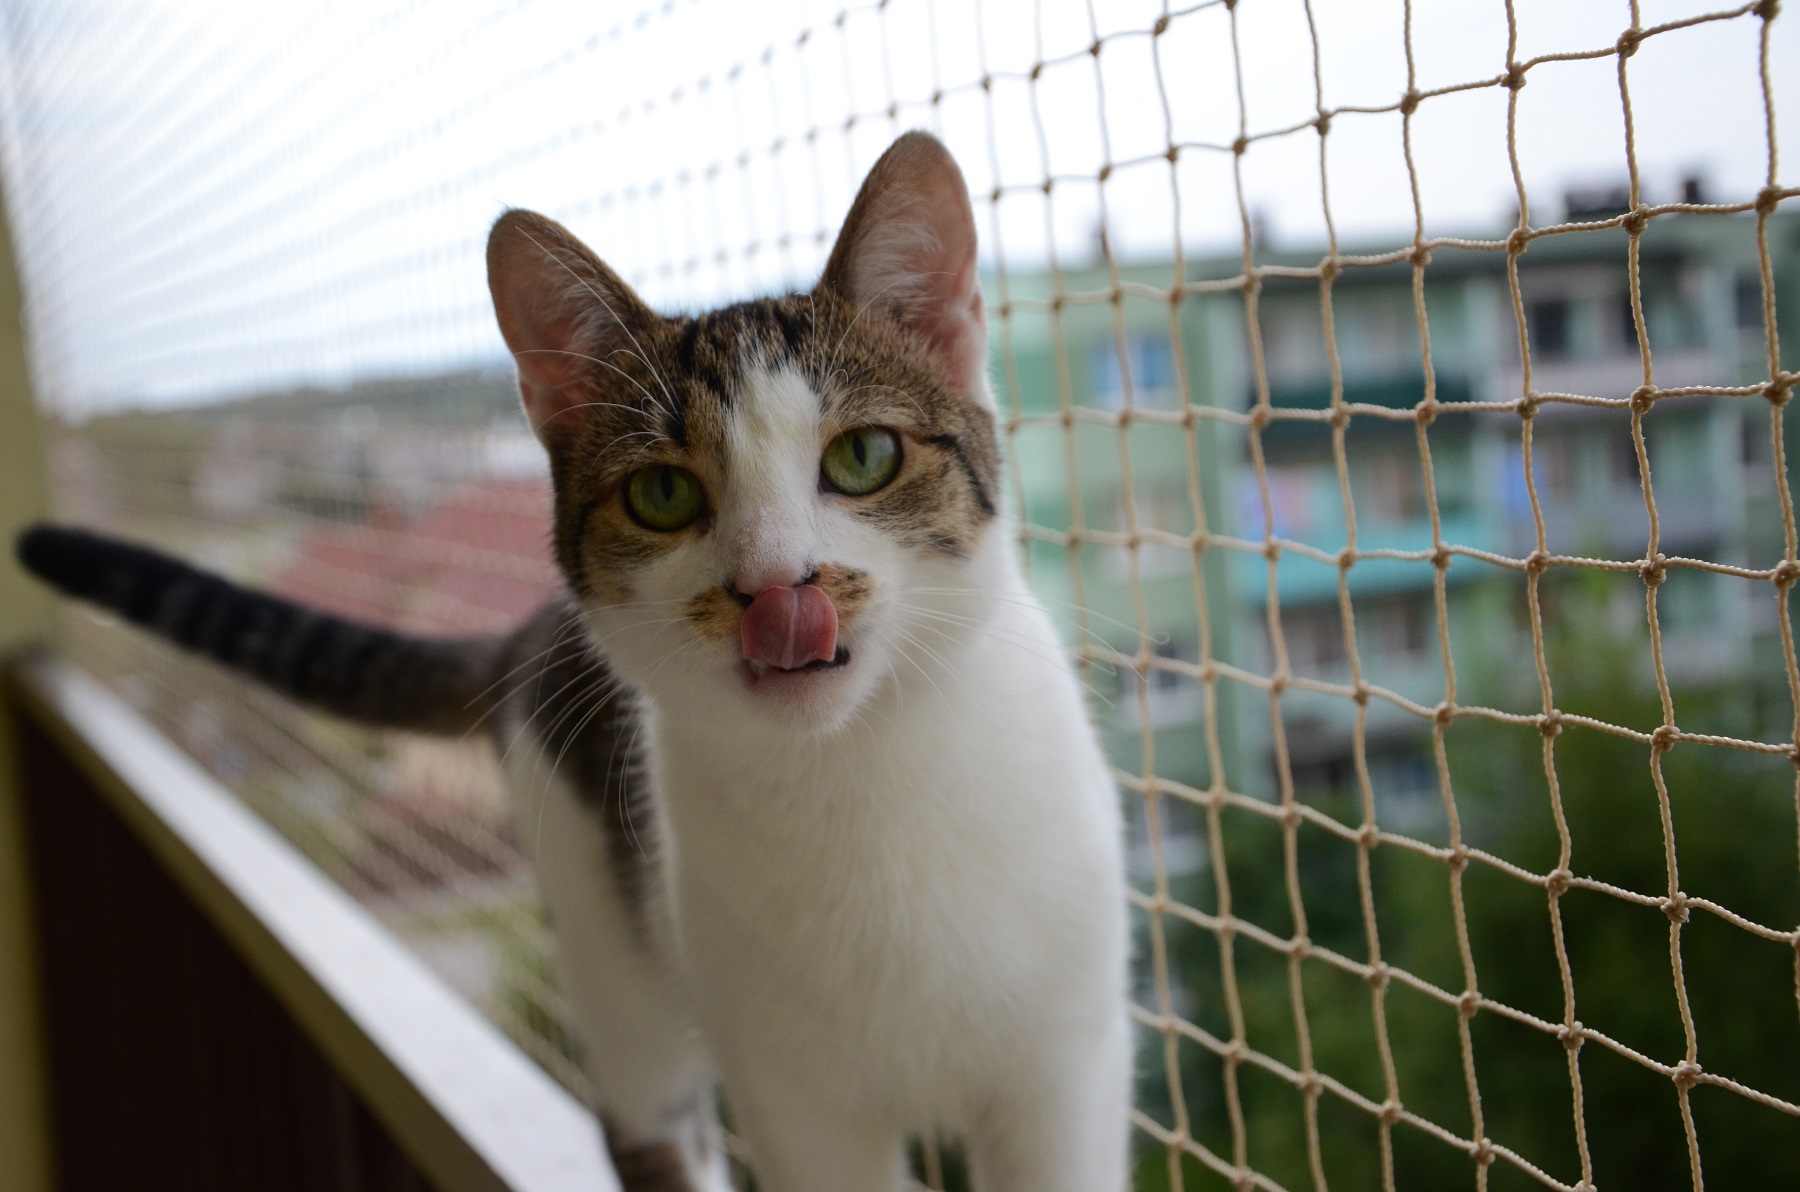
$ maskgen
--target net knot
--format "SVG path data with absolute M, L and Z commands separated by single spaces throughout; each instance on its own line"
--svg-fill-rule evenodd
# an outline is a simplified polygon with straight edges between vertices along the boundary
M 1067 304 L 1067 299 L 1066 294 L 1058 293 L 1051 297 L 1049 305 L 1052 312 L 1060 314 L 1065 308 Z M 1046 186 L 1050 185 L 1046 182 Z
M 1367 683 L 1359 679 L 1355 685 L 1352 696 L 1353 702 L 1366 707 L 1369 702 L 1371 695 L 1369 687 Z
M 1663 899 L 1660 903 L 1660 908 L 1673 924 L 1686 924 L 1689 920 L 1688 901 L 1684 893 L 1678 891 L 1673 897 Z
M 1110 162 L 1102 165 L 1097 174 L 1097 181 L 1103 183 L 1109 180 L 1113 171 L 1113 167 Z
M 1558 897 L 1567 892 L 1573 880 L 1573 873 L 1567 869 L 1559 868 L 1547 874 L 1546 889 L 1551 896 Z
M 1761 0 L 1752 11 L 1763 20 L 1771 21 L 1778 15 L 1780 8 L 1779 0 Z
M 1509 255 L 1520 255 L 1526 250 L 1532 238 L 1530 229 L 1523 226 L 1513 228 L 1507 237 L 1506 246 Z
M 1474 988 L 1464 992 L 1457 1000 L 1457 1009 L 1460 1016 L 1466 1020 L 1473 1019 L 1480 1007 L 1481 996 Z
M 1532 552 L 1524 561 L 1526 573 L 1536 576 L 1540 576 L 1549 569 L 1551 557 L 1546 551 L 1539 549 Z
M 1304 936 L 1298 936 L 1290 941 L 1286 950 L 1292 958 L 1300 960 L 1306 959 L 1311 953 L 1311 944 L 1310 939 Z M 1293 818 L 1297 821 L 1299 817 L 1297 815 Z
M 1041 61 L 1033 64 L 1028 76 L 1031 81 L 1036 82 L 1040 80 L 1044 70 L 1045 64 Z
M 1563 726 L 1563 717 L 1561 711 L 1553 710 L 1546 713 L 1540 714 L 1537 719 L 1537 726 L 1541 734 L 1547 738 L 1553 739 L 1561 734 Z
M 1656 399 L 1658 391 L 1657 386 L 1645 384 L 1640 386 L 1633 390 L 1629 400 L 1632 409 L 1639 413 L 1645 413 L 1649 411 Z
M 1298 804 L 1290 804 L 1283 808 L 1279 819 L 1285 828 L 1297 828 L 1300 824 L 1302 817 Z M 1302 942 L 1302 937 L 1297 937 L 1289 944 L 1289 951 L 1293 952 L 1296 946 Z
M 1397 1102 L 1390 1099 L 1382 1103 L 1378 1115 L 1379 1119 L 1384 1126 L 1392 1126 L 1398 1121 L 1403 1107 Z
M 1639 567 L 1641 577 L 1646 586 L 1652 588 L 1658 587 L 1666 581 L 1668 566 L 1666 556 L 1659 552 L 1654 558 L 1648 559 Z
M 1042 192 L 1047 196 L 1052 194 L 1054 188 L 1055 182 L 1054 178 L 1047 177 L 1041 185 Z
M 1791 397 L 1796 378 L 1795 374 L 1781 373 L 1764 386 L 1763 395 L 1774 406 L 1784 406 Z
M 1300 1090 L 1305 1097 L 1316 1098 L 1323 1092 L 1323 1083 L 1316 1073 L 1309 1072 L 1304 1076 L 1299 1085 Z
M 1351 546 L 1346 546 L 1337 555 L 1337 565 L 1340 571 L 1348 571 L 1356 564 L 1358 556 L 1356 551 Z
M 1096 38 L 1091 44 L 1088 51 L 1092 57 L 1099 58 L 1102 52 L 1103 42 L 1100 38 Z
M 1460 844 L 1449 850 L 1446 859 L 1446 864 L 1453 873 L 1460 873 L 1466 869 L 1469 862 L 1469 854 L 1466 846 Z
M 1399 104 L 1399 111 L 1405 116 L 1410 116 L 1416 111 L 1422 98 L 1421 93 L 1415 88 L 1407 91 L 1402 97 Z
M 1380 844 L 1380 830 L 1377 824 L 1373 822 L 1365 822 L 1358 831 L 1357 840 L 1360 847 L 1366 850 L 1372 850 Z M 1380 970 L 1380 980 L 1376 981 L 1376 973 L 1372 971 L 1370 979 L 1372 984 L 1386 985 L 1386 978 L 1385 966 L 1377 966 Z
M 1678 742 L 1681 734 L 1677 726 L 1670 724 L 1665 724 L 1654 730 L 1651 735 L 1651 742 L 1653 749 L 1657 752 L 1669 752 Z
M 1515 92 L 1522 89 L 1526 83 L 1526 68 L 1522 63 L 1513 62 L 1508 65 L 1507 72 L 1503 79 L 1503 84 L 1507 89 Z
M 992 92 L 993 76 L 990 74 L 984 74 L 980 80 L 980 87 L 985 92 Z
M 1456 712 L 1456 705 L 1448 700 L 1438 703 L 1433 712 L 1433 720 L 1436 725 L 1441 728 L 1447 727 L 1454 720 Z
M 1644 31 L 1635 27 L 1627 30 L 1621 34 L 1616 43 L 1617 53 L 1622 58 L 1628 58 L 1634 55 L 1644 38 Z
M 1233 141 L 1232 147 L 1234 154 L 1238 156 L 1242 156 L 1246 153 L 1250 143 L 1248 135 L 1241 135 Z
M 1671 1070 L 1671 1078 L 1680 1088 L 1689 1089 L 1698 1083 L 1703 1071 L 1701 1065 L 1694 1061 L 1683 1061 Z
M 1270 408 L 1263 405 L 1258 405 L 1249 412 L 1248 423 L 1253 430 L 1260 431 L 1266 429 L 1272 417 Z
M 1783 591 L 1793 586 L 1800 577 L 1800 563 L 1793 560 L 1785 560 L 1775 567 L 1771 577 L 1776 586 Z
M 1264 544 L 1262 553 L 1266 560 L 1272 563 L 1278 562 L 1281 556 L 1282 548 L 1278 542 L 1271 540 Z
M 1320 264 L 1320 278 L 1328 283 L 1335 280 L 1341 275 L 1342 265 L 1336 257 L 1329 257 Z
M 1411 251 L 1411 260 L 1420 268 L 1428 267 L 1431 262 L 1432 256 L 1430 248 L 1422 243 L 1415 243 Z
M 1272 696 L 1278 697 L 1284 693 L 1289 683 L 1289 676 L 1279 674 L 1271 677 L 1269 690 Z
M 1647 226 L 1650 218 L 1647 208 L 1641 203 L 1622 218 L 1622 225 L 1628 234 L 1633 237 L 1640 236 Z
M 1170 145 L 1167 149 L 1164 155 L 1171 164 L 1178 162 L 1180 155 L 1180 150 L 1178 146 L 1174 145 Z
M 1321 137 L 1328 135 L 1331 124 L 1331 118 L 1329 114 L 1321 113 L 1313 123 L 1316 130 Z
M 1340 429 L 1348 425 L 1352 415 L 1346 406 L 1340 405 L 1333 409 L 1327 421 L 1333 428 Z
M 1433 552 L 1431 559 L 1434 566 L 1440 571 L 1447 571 L 1451 565 L 1454 556 L 1452 551 L 1446 546 L 1439 545 Z
M 1152 37 L 1159 37 L 1165 34 L 1170 24 L 1170 16 L 1165 14 L 1158 17 L 1152 28 Z
M 1477 1164 L 1483 1167 L 1489 1166 L 1495 1162 L 1497 1155 L 1490 1140 L 1483 1138 L 1474 1146 L 1473 1157 Z
M 1760 190 L 1756 199 L 1755 208 L 1759 215 L 1766 216 L 1774 213 L 1781 200 L 1782 194 L 1780 187 L 1771 185 Z
M 1572 1052 L 1577 1051 L 1582 1047 L 1585 1041 L 1585 1029 L 1579 1020 L 1572 1020 L 1560 1027 L 1557 1032 L 1560 1040 L 1567 1050 Z
M 1415 418 L 1420 426 L 1428 427 L 1434 423 L 1441 405 L 1433 398 L 1427 398 L 1419 403 L 1414 410 Z

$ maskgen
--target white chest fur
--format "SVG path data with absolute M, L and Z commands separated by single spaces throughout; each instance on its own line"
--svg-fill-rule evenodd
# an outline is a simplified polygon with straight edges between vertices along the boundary
M 728 1076 L 816 1091 L 837 1106 L 905 1131 L 959 1130 L 1037 1055 L 1057 1050 L 1059 1037 L 1107 1033 L 1121 1016 L 1125 939 L 1115 796 L 1058 645 L 1040 611 L 1011 605 L 998 623 L 943 648 L 959 653 L 896 679 L 856 723 L 828 738 L 796 742 L 659 715 L 655 762 L 672 834 L 675 920 L 705 1029 Z

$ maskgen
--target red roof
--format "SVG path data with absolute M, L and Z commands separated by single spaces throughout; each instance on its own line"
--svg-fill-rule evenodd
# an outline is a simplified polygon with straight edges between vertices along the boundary
M 446 501 L 410 519 L 390 511 L 378 511 L 367 522 L 330 524 L 304 537 L 292 558 L 270 578 L 271 589 L 318 608 L 374 624 L 418 632 L 455 634 L 488 632 L 514 625 L 564 587 L 550 557 L 551 501 L 547 483 L 537 480 L 486 480 L 457 489 Z

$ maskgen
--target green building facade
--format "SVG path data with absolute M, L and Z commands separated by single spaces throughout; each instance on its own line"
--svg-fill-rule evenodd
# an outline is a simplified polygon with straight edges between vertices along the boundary
M 1433 535 L 1415 408 L 1427 395 L 1411 262 L 1345 267 L 1330 286 L 1335 381 L 1317 279 L 1266 276 L 1256 298 L 1268 402 L 1278 411 L 1317 411 L 1310 420 L 1275 419 L 1254 436 L 1247 417 L 1260 401 L 1243 289 L 1241 255 L 1116 266 L 1099 264 L 990 277 L 998 392 L 1008 418 L 1032 579 L 1086 650 L 1096 709 L 1119 767 L 1204 789 L 1212 785 L 1275 798 L 1283 781 L 1265 677 L 1276 674 L 1269 608 L 1272 587 L 1291 676 L 1341 688 L 1352 680 L 1334 561 L 1350 540 L 1343 489 L 1350 493 L 1359 559 L 1346 573 L 1362 680 L 1427 709 L 1447 698 L 1434 590 Z M 1423 275 L 1437 413 L 1425 434 L 1443 543 L 1461 547 L 1444 575 L 1458 701 L 1507 700 L 1534 671 L 1523 572 L 1493 560 L 1522 560 L 1538 548 L 1534 486 L 1549 555 L 1627 561 L 1645 558 L 1650 530 L 1629 408 L 1545 401 L 1532 413 L 1532 487 L 1527 486 L 1519 399 L 1527 390 L 1505 251 L 1439 246 Z M 1768 569 L 1785 550 L 1766 398 L 1756 395 L 1661 397 L 1642 419 L 1663 555 Z M 1639 242 L 1642 313 L 1658 388 L 1752 386 L 1770 377 L 1755 216 L 1677 213 L 1651 219 Z M 1626 400 L 1646 382 L 1628 286 L 1626 232 L 1617 226 L 1535 239 L 1517 262 L 1534 392 Z M 1755 665 L 1778 639 L 1777 601 L 1768 582 L 1673 568 L 1657 596 L 1670 680 L 1780 679 L 1780 668 Z M 1291 781 L 1303 799 L 1352 789 L 1355 704 L 1345 693 L 1289 685 L 1278 699 Z M 1385 698 L 1370 699 L 1364 740 L 1371 785 L 1389 823 L 1433 815 L 1440 804 L 1426 718 Z M 1599 584 L 1621 631 L 1646 633 L 1643 580 L 1634 570 L 1552 569 L 1544 591 L 1578 580 Z M 1784 314 L 1800 308 L 1800 217 L 1778 212 L 1767 224 L 1777 303 Z M 1201 863 L 1178 808 L 1168 826 L 1170 867 Z M 1259 266 L 1317 267 L 1324 247 L 1256 252 Z M 1218 743 L 1206 738 L 1204 657 L 1217 662 Z M 1342 476 L 1328 413 L 1335 390 L 1356 407 L 1343 432 Z M 1265 556 L 1266 507 L 1277 538 L 1309 548 Z M 1799 329 L 1788 336 L 1783 367 L 1792 369 Z

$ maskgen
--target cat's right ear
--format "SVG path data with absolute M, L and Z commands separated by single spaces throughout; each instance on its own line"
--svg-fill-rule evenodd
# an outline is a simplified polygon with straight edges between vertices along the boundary
M 501 333 L 517 364 L 522 401 L 534 431 L 547 446 L 571 433 L 580 424 L 579 409 L 596 399 L 594 381 L 611 367 L 614 355 L 638 351 L 640 339 L 658 319 L 630 287 L 563 226 L 537 213 L 515 208 L 502 215 L 491 230 L 487 251 L 488 280 Z

